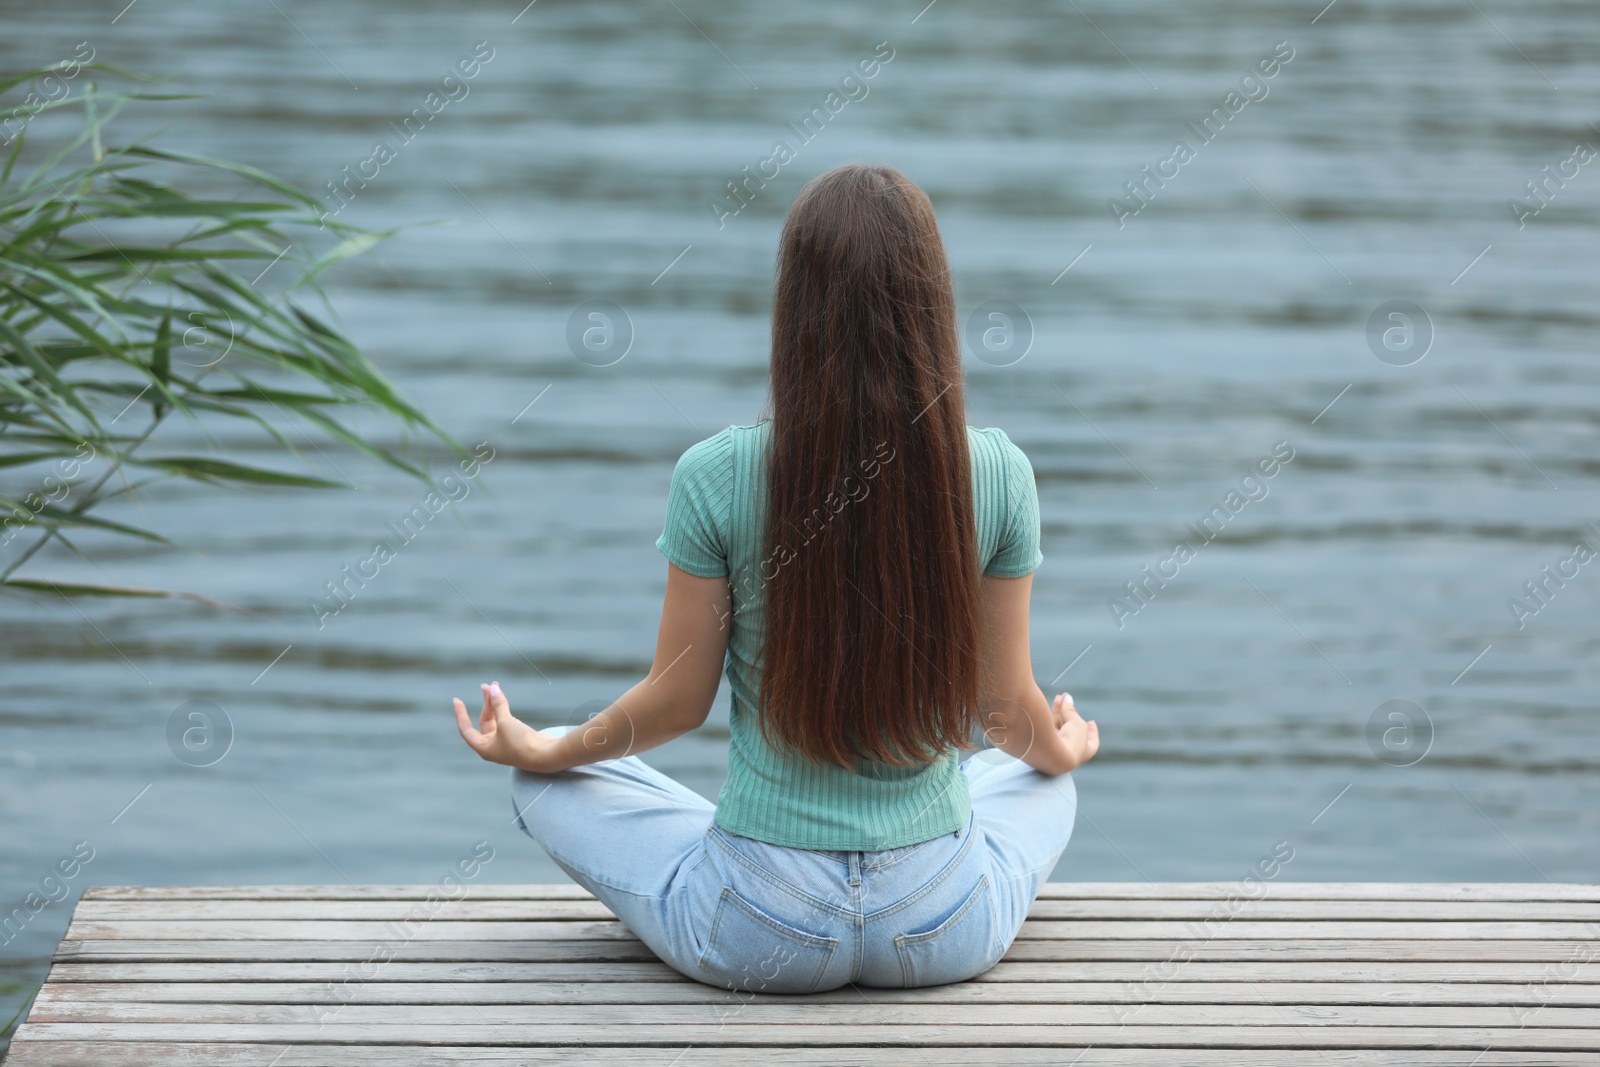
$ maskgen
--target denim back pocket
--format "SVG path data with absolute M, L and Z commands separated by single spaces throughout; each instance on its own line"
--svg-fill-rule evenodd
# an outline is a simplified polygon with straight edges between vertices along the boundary
M 711 981 L 742 993 L 808 993 L 814 991 L 840 941 L 808 933 L 768 916 L 729 887 L 723 887 L 707 941 L 699 961 L 701 970 Z
M 995 915 L 989 898 L 990 882 L 985 874 L 959 906 L 946 918 L 926 931 L 898 935 L 895 939 L 906 987 L 937 985 L 963 981 L 987 970 L 995 962 L 997 936 Z

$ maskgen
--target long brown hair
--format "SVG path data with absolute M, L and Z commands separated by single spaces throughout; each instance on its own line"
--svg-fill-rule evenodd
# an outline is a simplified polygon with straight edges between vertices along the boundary
M 855 768 L 859 759 L 901 766 L 926 763 L 967 742 L 976 721 L 978 688 L 976 536 L 954 301 L 947 262 L 931 204 L 924 193 L 894 168 L 853 164 L 827 172 L 804 186 L 787 215 L 779 247 L 771 353 L 772 427 L 767 473 L 764 633 L 760 720 L 767 739 L 817 761 Z

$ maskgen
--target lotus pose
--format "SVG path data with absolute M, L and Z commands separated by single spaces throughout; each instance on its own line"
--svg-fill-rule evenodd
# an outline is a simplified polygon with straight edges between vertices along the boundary
M 1077 801 L 1070 771 L 1096 754 L 1100 737 L 1064 693 L 1049 701 L 1032 676 L 1027 625 L 1032 574 L 1040 563 L 1038 499 L 1030 461 L 1001 430 L 966 426 L 952 283 L 932 207 L 924 193 L 893 168 L 849 165 L 817 177 L 798 194 L 781 233 L 773 313 L 769 418 L 728 428 L 686 450 L 672 475 L 664 530 L 655 544 L 669 562 L 665 598 L 650 675 L 582 726 L 538 731 L 516 719 L 498 682 L 486 684 L 477 725 L 460 699 L 453 703 L 461 736 L 483 759 L 513 767 L 512 798 L 519 825 L 672 968 L 700 981 L 748 992 L 805 993 L 844 986 L 911 987 L 960 981 L 989 969 L 1006 951 L 1069 840 Z M 703 725 L 725 670 L 731 690 L 729 773 L 715 805 L 640 760 L 637 755 Z M 981 731 L 990 744 L 963 761 Z

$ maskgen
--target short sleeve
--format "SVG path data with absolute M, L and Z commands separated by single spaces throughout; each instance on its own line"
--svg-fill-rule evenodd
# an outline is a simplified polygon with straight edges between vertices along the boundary
M 1043 558 L 1040 546 L 1040 516 L 1036 483 L 1032 465 L 1025 453 L 1002 433 L 1002 452 L 1006 483 L 1006 513 L 996 551 L 984 571 L 986 575 L 1004 578 L 1022 577 L 1036 570 Z
M 671 481 L 664 529 L 656 542 L 657 549 L 672 563 L 688 573 L 702 577 L 721 577 L 729 574 L 727 551 L 723 532 L 732 489 L 731 438 L 727 429 L 687 449 L 676 464 Z

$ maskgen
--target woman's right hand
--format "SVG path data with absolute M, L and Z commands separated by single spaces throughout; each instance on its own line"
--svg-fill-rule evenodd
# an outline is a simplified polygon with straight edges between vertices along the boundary
M 1069 693 L 1059 693 L 1052 703 L 1052 716 L 1059 736 L 1068 750 L 1074 769 L 1093 758 L 1098 753 L 1100 742 L 1097 724 L 1093 721 L 1084 721 L 1078 713 Z
M 478 724 L 475 728 L 465 703 L 457 697 L 453 702 L 459 733 L 474 751 L 486 761 L 541 773 L 553 773 L 563 768 L 557 765 L 559 758 L 558 739 L 523 723 L 512 714 L 508 700 L 495 682 L 481 685 L 484 701 Z

